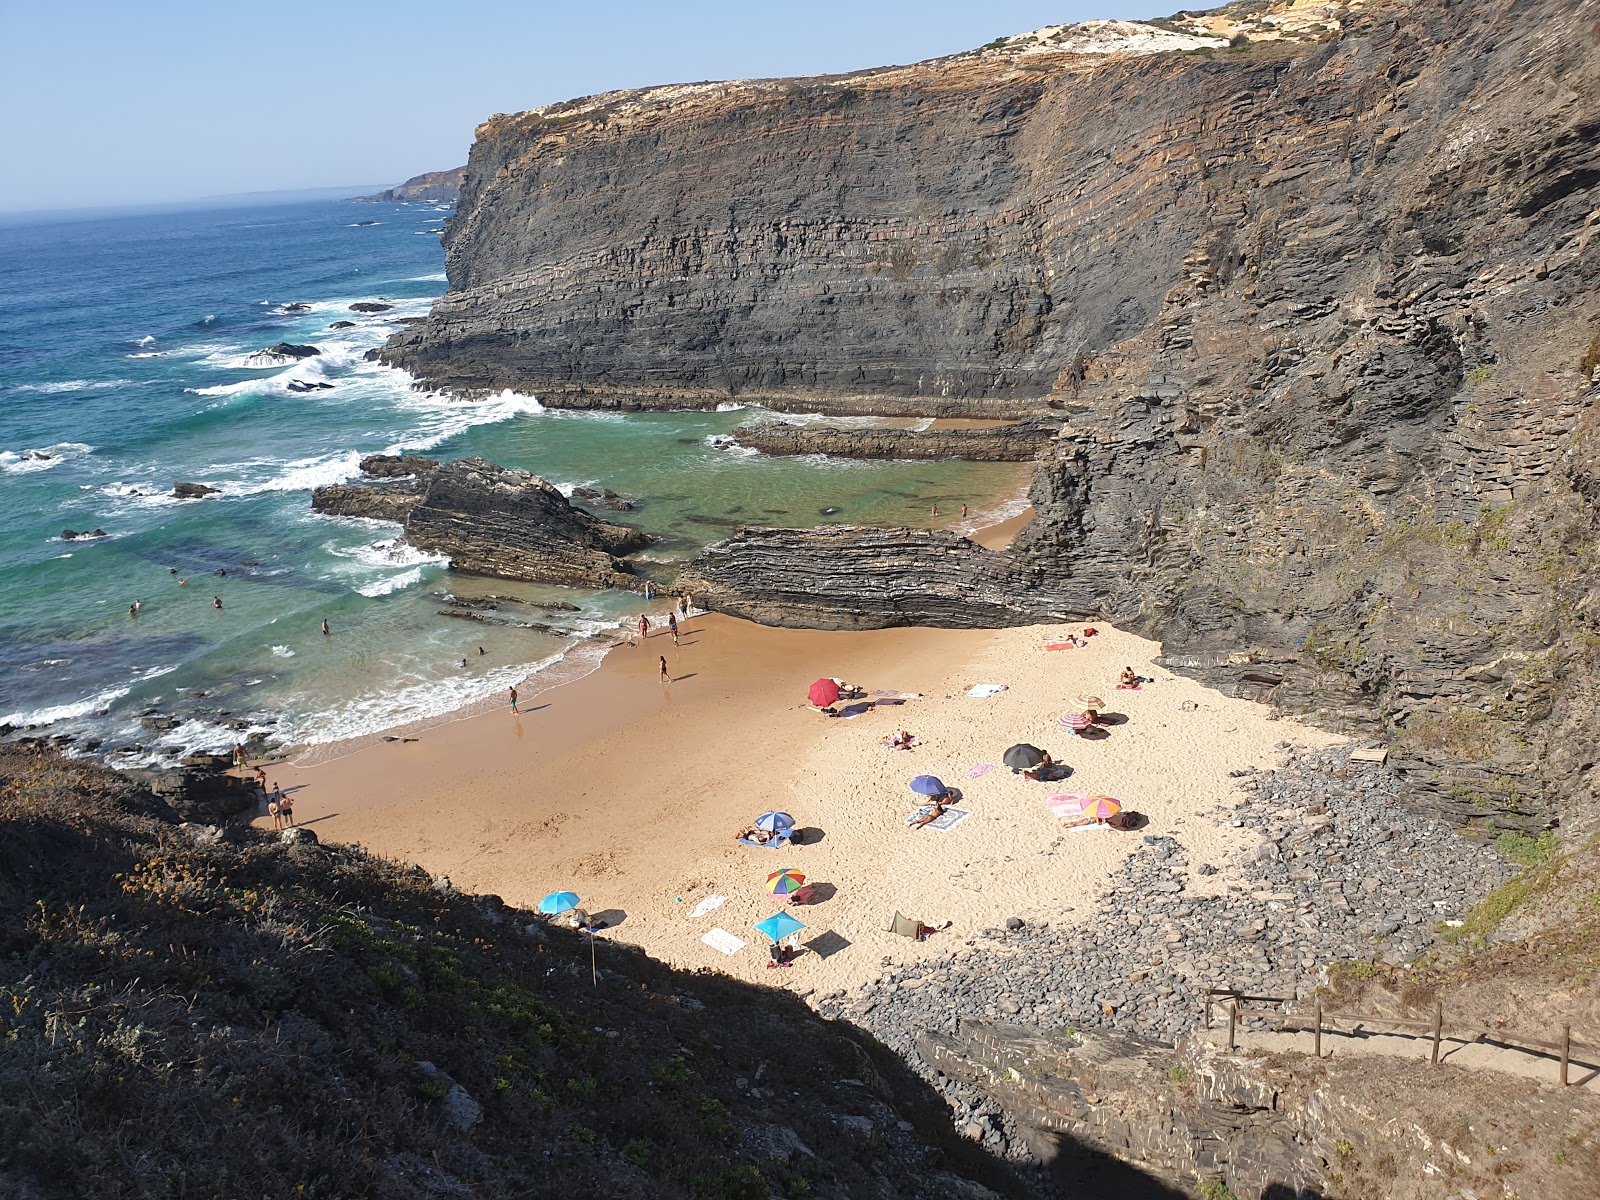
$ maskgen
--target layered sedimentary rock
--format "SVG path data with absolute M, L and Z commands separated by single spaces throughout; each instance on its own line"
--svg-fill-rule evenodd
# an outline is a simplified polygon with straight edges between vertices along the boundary
M 365 202 L 454 202 L 458 196 L 466 167 L 460 167 L 443 171 L 427 172 L 411 178 L 399 185 L 358 199 Z
M 1012 626 L 1084 616 L 1089 612 L 1070 590 L 1047 587 L 1041 573 L 1012 558 L 981 547 L 963 537 L 940 531 L 827 526 L 811 531 L 743 528 L 736 536 L 707 548 L 679 579 L 677 586 L 694 594 L 704 607 L 766 624 L 840 630 L 916 625 L 967 628 Z
M 776 421 L 764 421 L 741 425 L 730 434 L 737 444 L 771 455 L 789 456 L 818 453 L 842 457 L 876 459 L 939 459 L 956 458 L 974 461 L 1033 461 L 1062 427 L 1059 417 L 982 428 L 921 430 L 897 428 L 799 425 Z
M 450 291 L 426 323 L 396 335 L 383 355 L 437 384 L 531 390 L 551 403 L 700 405 L 751 400 L 814 410 L 976 415 L 968 406 L 1016 406 L 1069 418 L 1034 480 L 1035 521 L 1014 546 L 1012 571 L 1165 641 L 1170 664 L 1339 725 L 1382 733 L 1442 812 L 1501 825 L 1597 824 L 1593 646 L 1600 643 L 1600 488 L 1591 411 L 1600 361 L 1600 101 L 1595 0 L 1540 0 L 1522 5 L 1376 0 L 1320 12 L 1256 6 L 1163 23 L 1167 30 L 1255 38 L 1223 50 L 1111 30 L 1129 53 L 1089 55 L 1094 38 L 1036 36 L 929 63 L 838 78 L 700 85 L 610 95 L 491 120 L 481 127 L 447 245 Z M 1269 25 L 1298 13 L 1300 34 L 1265 42 Z
M 631 585 L 630 573 L 619 557 L 643 548 L 650 540 L 637 530 L 606 523 L 571 505 L 556 487 L 530 473 L 503 468 L 476 457 L 440 465 L 424 459 L 377 456 L 372 461 L 375 473 L 387 476 L 415 470 L 422 478 L 370 484 L 338 485 L 316 489 L 312 502 L 314 510 L 331 515 L 358 516 L 401 522 L 407 542 L 419 549 L 448 555 L 453 570 L 510 579 L 606 587 Z

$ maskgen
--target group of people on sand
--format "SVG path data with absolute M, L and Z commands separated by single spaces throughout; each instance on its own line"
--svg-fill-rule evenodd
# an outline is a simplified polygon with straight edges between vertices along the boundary
M 292 797 L 275 782 L 269 782 L 264 768 L 258 765 L 254 769 L 254 783 L 259 800 L 265 804 L 268 814 L 272 818 L 274 830 L 281 831 L 296 824 Z M 240 742 L 233 750 L 233 762 L 236 769 L 249 770 L 246 746 Z

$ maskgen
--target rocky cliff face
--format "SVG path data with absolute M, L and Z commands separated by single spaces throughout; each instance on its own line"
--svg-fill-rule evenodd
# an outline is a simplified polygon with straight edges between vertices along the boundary
M 846 427 L 815 425 L 798 425 L 776 421 L 761 421 L 739 426 L 732 431 L 731 438 L 740 445 L 773 455 L 825 454 L 838 457 L 911 460 L 956 458 L 973 461 L 1031 462 L 1060 431 L 1061 420 L 1042 419 L 983 428 L 921 430 L 875 427 Z
M 1033 485 L 1037 516 L 1007 566 L 1067 606 L 1101 614 L 1165 639 L 1170 660 L 1225 686 L 1275 687 L 1274 702 L 1393 738 L 1396 761 L 1460 818 L 1516 826 L 1600 821 L 1592 787 L 1600 478 L 1591 411 L 1600 356 L 1600 65 L 1597 0 L 1377 0 L 1324 13 L 1294 37 L 1264 41 L 1254 3 L 1135 34 L 1100 31 L 1129 52 L 1097 55 L 1087 35 L 1037 35 L 936 62 L 839 78 L 705 85 L 609 95 L 489 121 L 480 128 L 459 210 L 447 233 L 451 289 L 427 323 L 396 335 L 383 355 L 429 380 L 466 388 L 520 386 L 554 403 L 707 405 L 734 398 L 835 412 L 1057 411 L 1069 420 Z M 1163 36 L 1244 31 L 1254 40 L 1232 48 Z M 836 609 L 864 603 L 847 588 Z
M 359 199 L 366 202 L 454 202 L 458 197 L 466 170 L 464 166 L 444 171 L 427 172 L 409 179 L 397 186 Z
M 440 465 L 425 458 L 376 456 L 363 462 L 363 469 L 386 483 L 324 486 L 313 493 L 313 510 L 331 515 L 358 516 L 403 523 L 407 542 L 419 549 L 449 555 L 452 569 L 474 574 L 521 580 L 605 587 L 632 586 L 631 572 L 618 558 L 643 548 L 650 540 L 637 530 L 604 522 L 571 505 L 554 486 L 529 473 L 502 468 L 477 457 Z M 417 474 L 417 479 L 393 478 Z

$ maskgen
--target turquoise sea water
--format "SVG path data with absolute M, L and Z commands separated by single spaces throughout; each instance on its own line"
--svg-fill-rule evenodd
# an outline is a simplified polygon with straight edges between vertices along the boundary
M 531 672 L 552 683 L 592 669 L 602 648 L 594 636 L 644 606 L 637 595 L 517 585 L 452 575 L 439 560 L 395 544 L 397 526 L 312 515 L 311 488 L 355 477 L 360 456 L 410 450 L 448 459 L 473 454 L 538 473 L 560 486 L 600 484 L 641 502 L 637 512 L 604 516 L 638 525 L 660 540 L 636 561 L 664 582 L 678 562 L 741 523 L 805 526 L 825 522 L 923 524 L 935 499 L 946 513 L 970 502 L 974 522 L 1007 514 L 994 507 L 1015 473 L 986 465 L 763 458 L 713 445 L 749 412 L 620 415 L 543 412 L 535 398 L 509 394 L 471 404 L 413 390 L 407 375 L 363 361 L 406 316 L 421 316 L 445 285 L 437 231 L 448 213 L 437 206 L 319 203 L 0 227 L 0 721 L 103 740 L 103 751 L 138 743 L 116 760 L 131 763 L 233 744 L 241 721 L 305 744 L 368 733 L 488 701 Z M 575 603 L 534 630 L 453 620 L 439 614 L 446 592 Z M 244 356 L 280 341 L 316 344 L 323 353 L 289 366 L 247 367 Z M 201 481 L 222 491 L 199 502 L 171 498 L 174 480 Z M 140 722 L 152 710 L 180 718 L 179 728 L 154 733 Z M 62 541 L 64 529 L 105 529 L 105 539 Z M 375 299 L 395 306 L 369 317 L 348 306 Z

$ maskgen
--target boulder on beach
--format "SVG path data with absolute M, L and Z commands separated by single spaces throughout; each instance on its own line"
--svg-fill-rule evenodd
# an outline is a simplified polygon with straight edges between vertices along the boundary
M 218 493 L 220 489 L 193 482 L 176 481 L 173 486 L 173 494 L 176 498 L 185 499 L 198 499 L 210 494 Z

